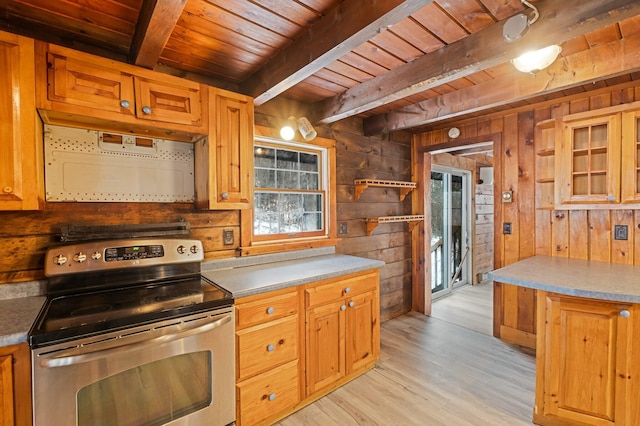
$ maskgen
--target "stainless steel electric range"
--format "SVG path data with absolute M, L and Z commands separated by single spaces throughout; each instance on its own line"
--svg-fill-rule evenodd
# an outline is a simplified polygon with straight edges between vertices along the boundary
M 55 247 L 46 251 L 45 274 L 48 278 L 48 298 L 28 337 L 32 350 L 34 426 L 57 424 L 64 425 L 228 425 L 235 420 L 234 345 L 234 316 L 232 294 L 200 275 L 200 263 L 203 259 L 203 244 L 198 240 L 174 238 L 137 238 L 82 242 Z

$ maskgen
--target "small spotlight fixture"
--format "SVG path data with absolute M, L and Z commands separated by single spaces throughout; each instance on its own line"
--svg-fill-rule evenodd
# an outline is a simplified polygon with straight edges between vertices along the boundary
M 280 130 L 280 135 L 283 139 L 288 141 L 294 139 L 296 130 L 298 130 L 305 141 L 310 141 L 317 137 L 317 132 L 309 120 L 305 117 L 296 118 L 291 115 L 287 120 L 285 124 Z

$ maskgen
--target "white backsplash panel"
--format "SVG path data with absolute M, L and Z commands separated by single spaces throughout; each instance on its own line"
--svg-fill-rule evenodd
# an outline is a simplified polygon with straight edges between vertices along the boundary
M 45 155 L 45 177 L 46 201 L 51 202 L 73 201 L 78 202 L 194 202 L 194 144 L 147 137 L 49 125 L 45 125 L 44 135 Z

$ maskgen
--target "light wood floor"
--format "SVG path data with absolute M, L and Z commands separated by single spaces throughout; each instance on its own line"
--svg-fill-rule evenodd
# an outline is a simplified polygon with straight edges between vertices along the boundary
M 278 426 L 313 425 L 321 426 L 338 425 L 424 425 L 433 426 L 502 425 L 506 426 L 531 425 L 535 380 L 535 359 L 491 336 L 492 284 L 486 283 L 478 286 L 461 288 L 452 295 L 435 302 L 432 317 L 412 313 L 387 321 L 381 325 L 381 358 L 374 369 L 321 399 L 279 422 Z

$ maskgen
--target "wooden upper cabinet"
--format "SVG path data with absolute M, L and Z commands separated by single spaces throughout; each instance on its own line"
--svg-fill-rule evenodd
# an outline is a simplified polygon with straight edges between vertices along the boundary
M 131 132 L 175 140 L 194 141 L 207 134 L 208 130 L 206 113 L 208 109 L 207 87 L 199 83 L 109 60 L 58 46 L 39 43 L 39 54 L 46 59 L 38 62 L 38 107 L 45 122 L 52 124 L 82 126 L 104 130 Z
M 560 197 L 560 204 L 569 204 L 620 203 L 620 197 L 619 183 L 620 179 L 620 118 L 619 114 L 564 122 L 564 138 L 562 142 L 558 164 L 561 169 L 557 183 Z
M 595 117 L 592 112 L 576 114 L 563 118 L 559 147 L 556 151 L 555 179 L 556 193 L 556 208 L 598 208 L 606 205 L 608 209 L 621 209 L 638 208 L 640 204 L 640 101 L 631 104 L 621 105 L 600 110 Z
M 242 95 L 215 88 L 209 88 L 210 107 L 209 114 L 209 138 L 196 143 L 196 203 L 200 209 L 246 209 L 251 207 L 252 203 L 253 162 L 254 110 L 252 98 Z
M 621 198 L 623 203 L 640 203 L 640 110 L 622 113 L 622 175 Z
M 0 92 L 4 94 L 0 98 L 0 210 L 38 210 L 43 204 L 42 144 L 41 127 L 35 109 L 34 40 L 0 31 Z
M 538 379 L 536 394 L 536 408 L 534 412 L 534 423 L 545 425 L 571 424 L 608 425 L 625 425 L 638 424 L 636 414 L 630 411 L 632 405 L 637 405 L 632 389 L 637 389 L 634 365 L 637 361 L 632 350 L 632 333 L 638 312 L 635 305 L 586 299 L 542 293 L 542 304 L 538 312 L 544 316 L 544 321 L 540 321 L 539 342 L 544 342 L 536 348 L 540 353 L 537 358 Z

